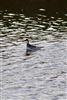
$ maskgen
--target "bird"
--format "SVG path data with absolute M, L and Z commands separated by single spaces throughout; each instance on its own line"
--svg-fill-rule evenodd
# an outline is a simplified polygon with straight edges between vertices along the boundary
M 26 47 L 26 55 L 30 55 L 32 51 L 33 52 L 34 52 L 41 49 L 43 47 L 40 47 L 30 44 L 28 39 L 24 40 L 27 42 Z

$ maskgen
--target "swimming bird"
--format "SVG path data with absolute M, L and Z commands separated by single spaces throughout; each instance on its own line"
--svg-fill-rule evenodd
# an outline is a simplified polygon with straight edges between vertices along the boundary
M 33 52 L 34 52 L 41 49 L 43 47 L 38 47 L 30 44 L 28 39 L 24 40 L 27 42 L 26 49 L 26 55 L 30 55 L 32 51 Z

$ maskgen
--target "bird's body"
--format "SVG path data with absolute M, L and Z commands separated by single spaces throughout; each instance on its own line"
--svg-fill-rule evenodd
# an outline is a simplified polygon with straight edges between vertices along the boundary
M 31 50 L 35 50 L 37 47 L 28 43 L 27 46 L 27 48 Z
M 39 47 L 29 44 L 29 40 L 28 39 L 24 40 L 27 41 L 26 50 L 26 55 L 30 55 L 32 51 L 33 52 L 34 52 L 41 49 L 43 47 Z

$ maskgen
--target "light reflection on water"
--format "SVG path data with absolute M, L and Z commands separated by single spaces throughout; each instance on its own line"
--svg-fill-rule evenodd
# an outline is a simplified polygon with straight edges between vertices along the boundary
M 21 41 L 24 37 L 29 37 L 33 39 L 40 40 L 38 39 L 42 40 L 46 40 L 44 39 L 48 40 L 48 36 L 52 38 L 53 39 L 62 38 L 66 38 L 67 26 L 67 20 L 64 20 L 66 17 L 66 15 L 64 19 L 63 20 L 62 15 L 60 19 L 60 17 L 57 17 L 57 18 L 53 16 L 49 17 L 48 17 L 45 15 L 41 14 L 37 14 L 37 16 L 33 17 L 27 17 L 23 14 L 21 14 L 15 13 L 17 14 L 11 13 L 6 13 L 8 12 L 1 14 L 0 14 L 2 17 L 2 19 L 0 21 L 0 31 L 1 29 L 0 36 L 4 37 L 3 36 L 5 35 L 11 38 L 19 40 L 18 39 Z
M 0 21 L 0 78 L 1 76 L 0 83 L 1 91 L 0 95 L 2 98 L 2 100 L 16 100 L 14 99 L 21 100 L 62 100 L 66 100 L 66 69 L 67 63 L 66 61 L 67 57 L 66 53 L 67 55 L 66 47 L 67 49 L 67 40 L 66 42 L 67 36 L 67 26 L 66 13 L 64 16 L 66 17 L 63 17 L 65 18 L 52 16 L 48 17 L 48 16 L 41 13 L 38 13 L 35 17 L 33 16 L 25 16 L 25 14 L 23 13 L 13 13 L 1 12 L 0 15 L 1 20 Z M 24 41 L 25 38 L 29 38 L 33 45 L 43 46 L 43 48 L 33 53 L 29 56 L 25 56 L 26 47 L 26 43 Z M 44 11 L 46 10 L 40 9 L 40 11 Z

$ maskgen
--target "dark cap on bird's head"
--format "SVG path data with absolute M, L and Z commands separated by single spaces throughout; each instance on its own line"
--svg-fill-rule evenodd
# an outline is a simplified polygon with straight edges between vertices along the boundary
M 24 40 L 28 43 L 29 43 L 29 40 L 27 39 Z
M 27 39 L 25 39 L 25 41 L 30 41 Z

